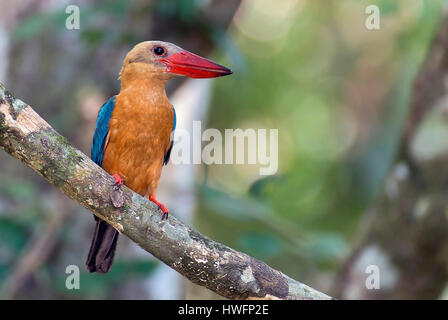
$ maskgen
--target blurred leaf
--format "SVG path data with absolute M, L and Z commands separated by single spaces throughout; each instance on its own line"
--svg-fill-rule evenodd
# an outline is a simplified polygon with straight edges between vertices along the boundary
M 240 236 L 239 235 L 237 242 L 241 247 L 243 251 L 250 255 L 258 257 L 260 259 L 270 259 L 274 257 L 283 253 L 283 247 L 282 243 L 278 238 L 271 235 L 267 233 L 258 231 L 249 231 Z
M 13 249 L 16 253 L 22 249 L 25 244 L 27 236 L 27 229 L 16 221 L 10 219 L 6 219 L 2 218 L 0 221 L 0 242 L 2 246 L 6 246 Z
M 105 33 L 103 29 L 99 28 L 95 28 L 91 27 L 93 28 L 87 28 L 82 30 L 80 37 L 81 40 L 85 41 L 90 45 L 96 44 L 103 40 L 105 36 Z
M 205 204 L 215 211 L 235 220 L 247 221 L 251 217 L 255 216 L 264 215 L 268 213 L 267 208 L 262 204 L 258 202 L 253 200 L 233 197 L 229 196 L 228 194 L 208 186 L 203 186 L 201 190 Z
M 168 16 L 173 16 L 184 23 L 192 23 L 196 19 L 198 12 L 198 8 L 201 4 L 201 2 L 196 0 L 182 0 L 164 1 L 166 0 L 161 1 L 159 0 L 156 6 L 156 10 L 161 14 Z
M 12 32 L 11 37 L 12 41 L 22 41 L 27 39 L 33 37 L 37 36 L 47 30 L 52 26 L 59 26 L 58 30 L 65 30 L 65 20 L 66 18 L 65 11 L 58 11 L 54 12 L 37 13 L 32 15 L 18 24 Z
M 98 4 L 96 4 L 92 9 L 92 13 L 90 14 L 96 15 L 94 14 L 108 13 L 121 16 L 133 7 L 133 1 L 111 0 L 107 0 L 109 1 L 103 1 Z
M 348 248 L 347 244 L 341 236 L 335 233 L 324 233 L 314 233 L 307 246 L 307 249 L 315 261 L 322 263 L 333 263 L 344 256 L 347 252 Z
M 27 229 L 23 226 L 15 221 L 8 219 L 1 218 L 0 221 L 0 283 L 3 283 L 3 278 L 7 276 L 11 267 L 15 260 L 19 255 L 21 251 L 25 245 L 28 234 Z
M 20 202 L 26 201 L 32 199 L 36 197 L 36 193 L 37 191 L 35 186 L 27 181 L 19 180 L 14 180 L 10 179 L 12 180 L 4 181 L 0 186 L 0 195 L 4 195 L 6 197 L 14 200 Z
M 248 193 L 252 196 L 261 199 L 265 194 L 266 196 L 266 190 L 274 184 L 284 181 L 284 176 L 280 176 L 272 175 L 273 176 L 269 176 L 261 178 L 255 181 L 250 187 Z
M 0 282 L 3 283 L 4 283 L 5 280 L 9 273 L 9 269 L 8 265 L 1 263 L 0 264 Z
M 399 5 L 396 1 L 382 0 L 374 4 L 379 6 L 380 10 L 380 14 L 385 16 L 389 16 L 397 13 L 399 6 Z
M 23 40 L 27 38 L 32 37 L 42 32 L 48 25 L 48 14 L 35 14 L 30 17 L 19 24 L 17 26 L 12 33 L 12 39 L 17 41 L 19 40 Z

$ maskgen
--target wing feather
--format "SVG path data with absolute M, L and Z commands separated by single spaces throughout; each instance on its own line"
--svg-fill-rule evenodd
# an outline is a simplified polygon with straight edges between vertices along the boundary
M 105 149 L 107 147 L 107 143 L 109 134 L 109 123 L 115 104 L 115 96 L 107 101 L 101 108 L 98 115 L 93 139 L 92 144 L 91 155 L 91 159 L 97 164 L 101 166 Z
M 174 133 L 176 126 L 176 113 L 174 107 L 173 108 L 173 127 L 171 135 L 171 143 L 169 148 L 164 156 L 164 160 L 163 161 L 164 165 L 167 165 L 169 161 L 171 153 L 173 147 L 174 139 Z

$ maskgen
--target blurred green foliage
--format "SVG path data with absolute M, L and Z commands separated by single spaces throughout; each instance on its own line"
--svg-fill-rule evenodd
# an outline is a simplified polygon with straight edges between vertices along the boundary
M 273 3 L 248 1 L 246 10 L 238 15 L 231 31 L 235 43 L 243 55 L 245 68 L 233 67 L 235 74 L 217 82 L 208 126 L 222 130 L 226 128 L 279 128 L 279 170 L 275 177 L 259 177 L 256 169 L 246 166 L 211 166 L 208 170 L 208 184 L 216 189 L 214 195 L 202 188 L 203 201 L 197 221 L 202 228 L 217 239 L 266 261 L 295 277 L 302 279 L 316 263 L 333 272 L 347 253 L 360 218 L 375 198 L 381 188 L 384 178 L 395 156 L 403 122 L 406 115 L 413 79 L 427 50 L 439 20 L 444 1 L 375 1 L 381 11 L 381 30 L 370 31 L 364 27 L 365 9 L 372 1 L 285 1 L 283 10 Z M 297 230 L 296 235 L 288 233 L 289 241 L 280 235 L 283 231 L 271 227 L 284 220 Z M 297 243 L 293 254 L 285 243 Z M 257 207 L 247 207 L 247 199 L 253 199 Z M 267 213 L 271 216 L 271 220 L 256 218 Z M 226 194 L 233 194 L 231 204 L 227 204 Z M 294 254 L 294 260 L 281 258 Z

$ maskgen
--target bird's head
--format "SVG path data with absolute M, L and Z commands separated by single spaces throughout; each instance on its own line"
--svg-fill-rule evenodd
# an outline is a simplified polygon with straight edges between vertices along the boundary
M 223 66 L 201 57 L 179 47 L 171 43 L 159 41 L 146 41 L 136 45 L 127 55 L 124 61 L 123 67 L 120 74 L 122 79 L 127 73 L 144 77 L 158 78 L 164 81 L 177 76 L 186 76 L 192 78 L 213 78 L 232 74 L 231 70 Z

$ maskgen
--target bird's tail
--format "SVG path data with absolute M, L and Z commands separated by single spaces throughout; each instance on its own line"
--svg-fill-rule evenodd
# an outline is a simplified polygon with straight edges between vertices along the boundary
M 114 256 L 119 233 L 116 229 L 111 226 L 106 222 L 95 217 L 96 221 L 96 226 L 87 260 L 86 262 L 86 266 L 89 272 L 106 273 L 109 271 L 112 265 Z

